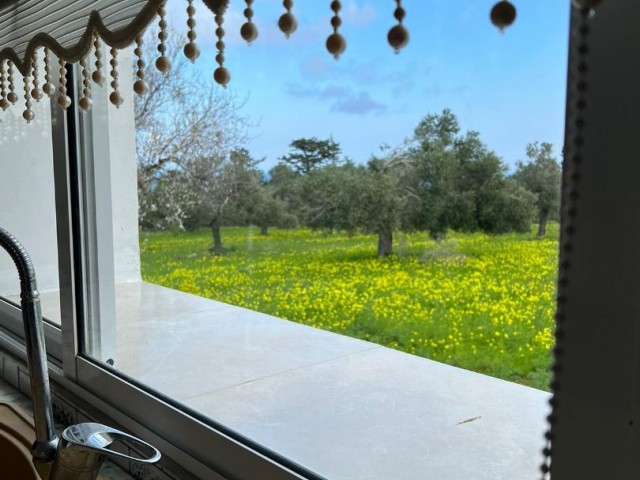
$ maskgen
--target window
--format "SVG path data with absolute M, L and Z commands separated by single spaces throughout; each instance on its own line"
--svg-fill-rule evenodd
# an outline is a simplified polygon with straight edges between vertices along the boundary
M 439 245 L 424 232 L 394 234 L 399 262 L 376 260 L 377 236 L 360 235 L 360 225 L 330 223 L 349 217 L 348 205 L 313 203 L 301 207 L 323 211 L 316 231 L 286 229 L 287 214 L 262 228 L 283 224 L 265 237 L 247 216 L 255 212 L 245 203 L 266 204 L 247 189 L 236 198 L 224 188 L 245 188 L 257 170 L 242 138 L 246 128 L 248 145 L 270 156 L 271 167 L 277 167 L 276 151 L 286 156 L 289 143 L 298 137 L 328 138 L 344 146 L 343 154 L 363 166 L 373 153 L 384 159 L 405 154 L 402 139 L 430 112 L 443 122 L 453 119 L 444 109 L 450 105 L 460 112 L 461 133 L 447 148 L 458 148 L 456 141 L 472 147 L 478 138 L 465 132 L 478 128 L 489 149 L 504 136 L 511 140 L 500 147 L 514 172 L 516 159 L 524 159 L 526 143 L 542 139 L 561 144 L 566 50 L 557 48 L 566 36 L 568 18 L 541 16 L 540 23 L 552 32 L 541 46 L 539 56 L 513 63 L 537 27 L 499 37 L 490 25 L 483 24 L 463 41 L 434 49 L 432 36 L 452 39 L 469 29 L 465 15 L 457 16 L 456 30 L 446 32 L 436 16 L 430 29 L 412 28 L 415 52 L 378 65 L 375 53 L 370 58 L 344 57 L 336 68 L 320 47 L 299 46 L 304 52 L 282 71 L 281 59 L 264 49 L 228 51 L 228 66 L 238 77 L 255 78 L 246 71 L 252 54 L 261 60 L 251 67 L 270 80 L 270 92 L 243 91 L 240 79 L 236 96 L 215 94 L 208 115 L 199 116 L 207 96 L 199 96 L 196 103 L 163 103 L 155 112 L 135 110 L 130 72 L 120 72 L 120 88 L 127 101 L 117 110 L 109 106 L 106 89 L 93 88 L 93 111 L 70 117 L 77 130 L 82 237 L 75 268 L 85 302 L 80 315 L 76 373 L 79 384 L 137 418 L 162 417 L 153 390 L 165 401 L 306 477 L 346 478 L 357 467 L 365 478 L 382 465 L 340 461 L 345 448 L 354 459 L 357 447 L 345 431 L 359 432 L 361 438 L 380 438 L 384 431 L 365 427 L 355 404 L 377 402 L 351 385 L 364 389 L 400 376 L 397 391 L 412 384 L 405 372 L 414 369 L 411 357 L 397 356 L 373 344 L 327 334 L 254 312 L 258 310 L 291 319 L 318 325 L 380 342 L 382 324 L 397 322 L 410 313 L 428 311 L 438 302 L 449 302 L 447 295 L 435 301 L 408 293 L 412 272 L 399 271 L 393 281 L 407 280 L 404 286 L 391 294 L 372 292 L 371 307 L 384 311 L 360 332 L 342 327 L 354 320 L 336 315 L 334 326 L 328 319 L 334 306 L 357 305 L 357 286 L 313 291 L 310 270 L 288 264 L 263 284 L 250 282 L 274 265 L 263 261 L 279 236 L 290 250 L 316 254 L 319 271 L 338 264 L 328 255 L 336 248 L 345 250 L 343 263 L 368 255 L 377 266 L 434 264 L 448 273 L 480 254 L 474 243 L 461 255 L 455 243 L 473 241 L 501 245 L 505 238 L 463 237 Z M 556 244 L 551 240 L 542 258 L 547 306 L 525 314 L 547 323 L 534 332 L 546 338 L 539 370 L 523 381 L 544 383 L 550 342 Z M 459 356 L 447 352 L 456 342 L 454 329 L 442 337 L 417 338 L 435 343 L 422 349 L 440 360 L 459 361 Z M 188 68 L 176 56 L 173 69 L 184 72 L 180 82 L 168 85 L 167 96 L 194 95 Z M 268 302 L 281 293 L 291 295 L 289 304 L 306 295 L 309 304 L 297 319 L 293 308 L 280 313 Z M 380 22 L 373 7 L 345 16 L 355 30 Z M 415 425 L 416 406 L 409 395 L 400 395 L 393 401 L 412 413 L 400 421 L 403 428 Z M 144 227 L 208 228 L 194 233 L 138 232 L 139 221 Z M 258 127 L 236 113 L 235 109 L 275 114 Z M 526 415 L 539 415 L 539 439 L 542 433 L 545 393 L 535 393 L 538 403 Z M 358 186 L 327 182 L 329 201 Z M 454 423 L 478 420 L 473 398 Z M 430 435 L 414 432 L 407 437 L 431 452 Z M 210 130 L 211 113 L 237 130 Z M 168 255 L 159 250 L 158 238 L 168 245 L 184 244 L 188 247 Z M 534 440 L 526 469 L 536 471 L 538 442 Z M 536 91 L 508 87 L 536 77 Z M 145 74 L 148 83 L 171 81 L 150 69 Z M 527 353 L 506 352 L 497 347 L 495 362 Z M 509 330 L 488 344 L 513 344 Z M 294 213 L 285 191 L 280 199 L 290 220 Z M 300 170 L 272 170 L 269 175 L 307 173 L 301 161 Z M 401 338 L 390 346 L 411 351 L 410 339 Z M 201 442 L 195 458 L 206 459 L 210 444 Z M 391 438 L 403 452 L 414 451 L 398 436 Z M 488 39 L 465 53 L 472 36 Z M 342 398 L 341 405 L 323 401 L 314 406 L 314 398 Z M 118 398 L 126 394 L 142 402 L 122 405 Z M 133 63 L 131 50 L 120 53 L 120 63 Z M 230 283 L 236 274 L 247 280 L 248 288 Z M 317 455 L 326 436 L 332 437 L 332 447 Z M 424 388 L 435 378 L 414 373 Z M 346 172 L 337 161 L 330 179 Z M 470 70 L 480 71 L 472 85 L 466 83 Z M 214 183 L 228 173 L 236 184 Z M 184 439 L 174 431 L 169 441 L 184 445 Z M 125 378 L 142 390 L 134 393 L 120 378 Z M 393 312 L 386 296 L 404 308 Z M 378 397 L 392 399 L 389 390 L 379 390 Z M 422 50 L 433 51 L 434 58 L 425 61 Z M 349 231 L 328 237 L 326 229 Z M 220 135 L 214 146 L 201 140 Z M 427 276 L 413 278 L 417 290 Z M 446 307 L 453 313 L 462 307 L 454 302 Z M 529 277 L 519 286 L 535 289 Z M 210 439 L 212 434 L 204 429 L 197 434 Z M 390 278 L 380 274 L 378 288 Z M 393 146 L 376 154 L 381 143 Z M 512 268 L 523 269 L 524 256 Z M 262 128 L 264 136 L 248 141 Z M 436 184 L 429 182 L 423 190 L 433 190 Z M 403 474 L 415 477 L 409 465 Z M 303 372 L 287 385 L 296 370 Z M 496 292 L 485 292 L 487 303 Z M 203 190 L 208 198 L 193 198 Z M 334 282 L 346 274 L 339 269 Z M 285 116 L 287 102 L 294 109 Z M 200 72 L 206 83 L 210 72 Z M 531 110 L 540 121 L 531 122 Z M 298 265 L 310 262 L 299 256 Z

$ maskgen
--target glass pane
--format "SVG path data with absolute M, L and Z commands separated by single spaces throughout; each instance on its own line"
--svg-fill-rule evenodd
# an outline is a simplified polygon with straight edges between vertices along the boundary
M 2 152 L 0 182 L 0 225 L 11 233 L 23 244 L 33 260 L 40 293 L 43 315 L 52 322 L 60 325 L 60 311 L 56 219 L 53 168 L 51 113 L 49 99 L 46 97 L 33 105 L 35 119 L 29 125 L 22 118 L 24 107 L 21 101 L 0 114 L 0 148 Z M 0 297 L 15 303 L 20 304 L 20 285 L 16 269 L 6 252 L 0 252 Z M 16 85 L 22 85 L 22 78 L 16 74 Z
M 119 65 L 134 64 L 134 71 L 120 70 L 120 90 L 126 102 L 117 110 L 109 105 L 107 88 L 93 87 L 93 110 L 83 118 L 89 300 L 84 353 L 328 478 L 448 478 L 423 453 L 468 479 L 484 465 L 466 454 L 485 444 L 484 459 L 527 452 L 493 477 L 528 478 L 536 474 L 546 411 L 558 246 L 558 217 L 569 11 L 548 1 L 519 6 L 518 22 L 502 34 L 487 19 L 491 3 L 406 3 L 410 43 L 396 56 L 385 39 L 393 23 L 393 2 L 344 2 L 341 16 L 348 47 L 337 63 L 324 49 L 332 18 L 325 2 L 299 2 L 297 32 L 286 42 L 273 21 L 283 13 L 278 1 L 255 5 L 260 36 L 248 50 L 238 35 L 244 12 L 234 4 L 227 13 L 225 65 L 232 74 L 227 90 L 213 84 L 215 41 L 209 28 L 198 32 L 202 58 L 192 66 L 182 55 L 184 32 L 170 32 L 167 48 L 173 69 L 166 77 L 155 69 L 157 31 L 145 36 L 143 76 L 150 92 L 134 99 L 135 59 L 131 50 L 120 53 Z M 183 2 L 169 2 L 170 24 L 183 25 Z M 479 436 L 461 438 L 459 425 L 483 425 L 482 418 L 490 418 Z M 523 434 L 507 441 L 502 433 L 516 424 Z M 212 17 L 201 5 L 199 25 L 211 24 Z M 452 447 L 449 454 L 438 449 L 443 437 Z M 495 380 L 467 370 L 536 388 Z M 371 459 L 370 451 L 388 454 Z

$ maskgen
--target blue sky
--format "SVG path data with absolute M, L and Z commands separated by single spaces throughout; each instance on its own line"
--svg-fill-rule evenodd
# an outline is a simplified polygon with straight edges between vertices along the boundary
M 410 43 L 397 55 L 386 42 L 387 30 L 396 23 L 392 15 L 396 3 L 390 0 L 344 0 L 341 31 L 347 40 L 347 49 L 337 62 L 325 49 L 324 41 L 331 32 L 329 0 L 296 0 L 293 8 L 299 23 L 296 33 L 287 41 L 277 27 L 277 19 L 284 11 L 281 0 L 256 0 L 253 5 L 260 36 L 248 47 L 239 36 L 244 4 L 242 0 L 232 0 L 225 25 L 227 36 L 226 65 L 233 76 L 228 90 L 244 100 L 243 112 L 252 124 L 248 147 L 254 157 L 267 159 L 262 166 L 266 170 L 288 151 L 288 145 L 295 138 L 314 136 L 324 138 L 331 136 L 341 145 L 344 155 L 358 162 L 366 162 L 384 144 L 399 146 L 425 115 L 449 108 L 457 115 L 463 129 L 479 131 L 484 142 L 510 165 L 523 158 L 526 144 L 535 141 L 552 142 L 559 153 L 563 135 L 568 30 L 570 3 L 556 0 L 513 1 L 518 9 L 518 18 L 512 27 L 500 34 L 491 24 L 487 15 L 496 0 L 405 0 L 403 4 L 407 12 L 405 23 L 411 34 Z M 210 78 L 214 67 L 215 45 L 213 16 L 200 2 L 196 2 L 198 42 L 203 52 L 195 65 Z M 169 5 L 171 25 L 184 24 L 184 0 L 173 0 Z

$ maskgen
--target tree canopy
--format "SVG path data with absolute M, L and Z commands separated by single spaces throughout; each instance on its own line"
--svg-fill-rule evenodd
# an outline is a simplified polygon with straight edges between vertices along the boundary
M 479 230 L 490 233 L 501 233 L 507 231 L 526 231 L 530 229 L 531 209 L 526 206 L 531 200 L 523 189 L 517 188 L 506 176 L 506 168 L 501 159 L 481 141 L 479 133 L 472 131 L 462 134 L 457 118 L 450 110 L 445 109 L 441 114 L 428 114 L 416 128 L 408 148 L 408 154 L 413 170 L 411 177 L 412 190 L 421 201 L 414 203 L 413 211 L 409 213 L 410 223 L 416 230 L 425 229 L 434 238 L 439 239 L 450 229 L 469 231 Z M 501 215 L 508 211 L 510 215 Z
M 328 165 L 339 163 L 341 152 L 341 148 L 332 138 L 320 140 L 315 137 L 309 138 L 300 138 L 292 141 L 290 145 L 290 153 L 281 157 L 280 161 L 291 167 L 291 169 L 301 175 L 306 175 L 313 171 Z

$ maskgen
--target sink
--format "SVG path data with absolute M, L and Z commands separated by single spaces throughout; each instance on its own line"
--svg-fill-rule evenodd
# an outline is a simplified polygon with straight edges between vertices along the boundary
M 34 426 L 30 416 L 14 405 L 0 402 L 0 465 L 2 465 L 2 478 L 7 478 L 25 480 L 41 480 L 32 462 L 31 447 L 36 438 Z

